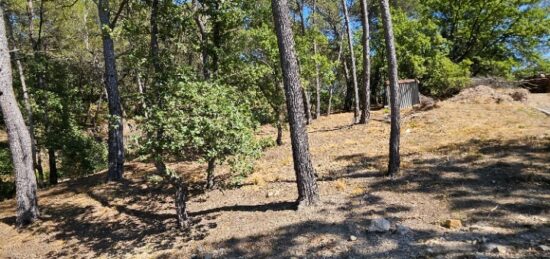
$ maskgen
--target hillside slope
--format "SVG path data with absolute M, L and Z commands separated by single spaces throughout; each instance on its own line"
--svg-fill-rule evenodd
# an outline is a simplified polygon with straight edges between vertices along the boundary
M 103 173 L 65 183 L 39 192 L 43 220 L 20 232 L 14 229 L 14 200 L 0 203 L 0 258 L 101 257 L 159 258 L 204 257 L 349 257 L 394 258 L 434 257 L 453 258 L 460 255 L 517 258 L 550 256 L 550 252 L 542 251 L 550 242 L 550 118 L 525 104 L 516 102 L 469 104 L 442 101 L 439 108 L 424 112 L 404 111 L 402 130 L 402 174 L 394 180 L 383 176 L 387 161 L 389 126 L 383 111 L 374 112 L 371 123 L 366 126 L 349 126 L 353 114 L 338 114 L 316 120 L 309 128 L 314 165 L 318 173 L 322 204 L 313 209 L 296 212 L 292 203 L 296 198 L 291 151 L 287 135 L 284 146 L 269 148 L 258 162 L 254 173 L 245 179 L 241 188 L 203 193 L 197 189 L 193 193 L 188 206 L 195 223 L 192 231 L 186 234 L 176 231 L 171 187 L 151 180 L 153 165 L 135 162 L 128 163 L 125 183 L 105 184 Z M 203 164 L 182 164 L 170 165 L 197 184 L 203 180 Z M 372 218 L 383 217 L 391 221 L 393 230 L 385 233 L 372 233 L 367 231 Z M 461 220 L 463 227 L 451 229 L 440 226 L 448 219 Z M 545 98 L 550 102 L 550 94 L 536 97 Z

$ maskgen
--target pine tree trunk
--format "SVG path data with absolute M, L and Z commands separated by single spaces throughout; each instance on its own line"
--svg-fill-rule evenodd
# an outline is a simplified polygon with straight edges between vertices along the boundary
M 214 183 L 216 164 L 216 159 L 214 158 L 210 159 L 209 159 L 208 163 L 207 174 L 207 178 L 206 189 L 210 190 L 214 187 L 215 181 Z
M 117 181 L 123 178 L 124 153 L 123 138 L 123 116 L 118 87 L 118 84 L 114 43 L 110 35 L 112 28 L 110 27 L 109 8 L 108 0 L 98 0 L 98 11 L 102 32 L 103 50 L 105 69 L 105 84 L 107 92 L 109 111 L 110 117 L 109 122 L 108 145 L 108 158 L 109 162 L 108 177 L 108 181 Z
M 276 142 L 278 146 L 282 146 L 283 144 L 283 139 L 282 141 L 283 135 L 283 128 L 284 118 L 283 113 L 283 109 L 282 107 L 276 110 L 277 122 L 276 121 L 277 133 Z
M 362 40 L 363 48 L 363 85 L 364 83 L 363 101 L 362 99 L 363 107 L 362 105 L 363 110 L 361 114 L 360 124 L 367 124 L 370 118 L 370 62 L 370 42 L 369 21 L 367 1 L 365 0 L 361 0 L 362 18 L 363 36 Z
M 344 101 L 344 111 L 349 112 L 351 112 L 353 108 L 354 96 L 354 92 L 353 81 L 351 78 L 351 76 L 346 58 L 344 57 L 342 61 L 344 69 L 344 74 L 346 82 L 346 93 Z
M 23 100 L 27 115 L 27 122 L 31 139 L 31 145 L 32 153 L 33 165 L 39 176 L 38 183 L 39 186 L 43 186 L 44 181 L 44 177 L 42 167 L 38 162 L 39 158 L 39 155 L 34 134 L 34 124 L 33 113 L 27 88 L 26 80 L 22 63 L 16 53 L 15 51 L 14 58 L 21 84 L 23 95 Z M 20 48 L 13 34 L 13 26 L 7 16 L 10 15 L 6 13 L 5 19 L 6 23 L 6 29 L 8 33 L 8 37 L 11 41 L 13 48 Z M 32 6 L 32 0 L 31 2 L 31 8 Z
M 39 216 L 38 202 L 36 193 L 37 189 L 37 185 L 36 178 L 33 167 L 31 142 L 31 138 L 29 132 L 17 103 L 14 93 L 13 88 L 11 64 L 5 25 L 4 20 L 3 7 L 0 6 L 0 106 L 7 131 L 12 160 L 15 173 L 16 191 L 16 226 L 22 227 L 35 221 Z
M 305 112 L 306 118 L 306 123 L 307 125 L 311 124 L 312 120 L 313 120 L 311 110 L 311 100 L 309 91 L 308 91 L 304 89 L 303 93 L 304 95 Z
M 56 185 L 58 182 L 58 173 L 56 161 L 56 154 L 54 149 L 50 148 L 49 150 L 48 148 L 49 166 L 49 181 L 50 185 Z
M 351 74 L 353 82 L 354 104 L 354 123 L 358 123 L 360 115 L 359 96 L 357 76 L 357 72 L 353 46 L 353 37 L 350 25 L 350 22 L 346 0 L 342 0 L 343 7 L 347 33 L 348 35 L 348 43 L 350 51 L 351 65 Z
M 41 160 L 38 158 L 39 154 L 36 145 L 36 140 L 34 134 L 34 123 L 33 112 L 31 107 L 30 100 L 28 92 L 26 83 L 26 79 L 24 75 L 23 67 L 19 59 L 17 59 L 16 63 L 18 70 L 22 88 L 23 93 L 24 105 L 27 112 L 27 121 L 29 129 L 29 132 L 31 140 L 31 145 L 33 164 L 38 174 L 39 178 L 39 185 L 43 187 L 44 180 L 44 176 L 42 166 L 38 164 L 38 160 Z
M 329 90 L 329 95 L 327 111 L 327 116 L 330 116 L 332 111 L 332 105 L 333 91 L 333 87 L 331 86 Z
M 389 64 L 390 97 L 391 115 L 390 145 L 389 150 L 389 155 L 388 174 L 391 176 L 395 176 L 399 173 L 400 167 L 400 156 L 399 152 L 400 146 L 400 116 L 399 97 L 397 93 L 398 85 L 398 67 L 395 46 L 391 16 L 388 0 L 380 0 L 383 25 L 384 27 L 384 34 L 386 43 L 387 57 Z
M 316 71 L 315 81 L 316 87 L 316 96 L 315 113 L 315 117 L 313 118 L 318 119 L 321 115 L 321 88 L 320 69 L 319 65 L 316 61 L 315 67 Z M 312 27 L 315 27 L 316 23 L 315 18 L 317 5 L 317 1 L 315 0 L 313 1 L 312 12 Z M 318 52 L 318 48 L 317 43 L 315 38 L 314 37 L 313 44 L 314 55 L 317 56 Z
M 289 10 L 287 0 L 272 0 L 272 7 L 279 48 L 287 106 L 295 173 L 296 177 L 299 196 L 297 202 L 299 208 L 303 206 L 310 206 L 316 204 L 319 199 L 318 189 L 315 176 L 315 171 L 312 164 L 310 156 L 308 138 L 304 117 L 303 98 L 301 90 L 300 79 L 294 45 L 291 23 L 289 19 Z

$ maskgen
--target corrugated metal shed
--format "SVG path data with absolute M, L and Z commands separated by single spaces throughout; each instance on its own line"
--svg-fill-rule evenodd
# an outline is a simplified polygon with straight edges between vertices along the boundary
M 407 79 L 405 80 L 399 80 L 398 85 L 399 85 L 398 90 L 398 99 L 400 103 L 400 108 L 402 109 L 411 107 L 416 104 L 420 103 L 419 85 L 419 81 L 415 79 Z M 389 83 L 387 80 L 386 85 L 387 85 L 386 89 L 387 103 L 390 104 L 389 87 Z

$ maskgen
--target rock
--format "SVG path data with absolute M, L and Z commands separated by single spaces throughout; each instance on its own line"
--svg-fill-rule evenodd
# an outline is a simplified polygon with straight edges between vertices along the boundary
M 402 235 L 406 235 L 410 233 L 411 233 L 411 229 L 408 227 L 401 224 L 397 224 L 396 227 L 396 231 L 398 234 L 404 236 Z
M 450 229 L 458 229 L 462 227 L 462 222 L 460 220 L 454 219 L 447 219 L 443 225 L 443 226 Z
M 212 259 L 213 257 L 213 255 L 208 253 L 206 254 L 205 254 L 203 258 L 206 259 Z
M 356 241 L 357 239 L 357 237 L 353 235 L 352 234 L 349 238 L 349 241 Z
M 391 225 L 389 221 L 384 218 L 377 218 L 372 220 L 370 226 L 368 227 L 368 231 L 373 232 L 386 232 L 390 230 Z
M 490 258 L 480 253 L 476 253 L 474 258 L 477 259 L 487 259 Z
M 507 248 L 505 246 L 493 243 L 488 243 L 483 246 L 483 251 L 488 252 L 501 254 L 505 254 L 507 252 Z
M 269 191 L 266 195 L 267 198 L 274 197 L 279 195 L 279 191 Z
M 519 88 L 511 90 L 508 94 L 512 97 L 512 98 L 514 101 L 521 102 L 525 102 L 528 100 L 530 93 L 527 89 Z
M 545 245 L 539 245 L 537 248 L 537 250 L 541 251 L 546 252 L 550 251 L 550 247 Z
M 437 104 L 435 100 L 432 98 L 422 95 L 420 95 L 420 105 L 418 106 L 418 110 L 425 111 L 437 108 Z

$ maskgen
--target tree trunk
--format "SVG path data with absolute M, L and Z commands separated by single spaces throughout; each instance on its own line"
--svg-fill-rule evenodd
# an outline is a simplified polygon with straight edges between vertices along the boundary
M 153 71 L 152 70 L 153 78 L 151 88 L 155 93 L 157 109 L 162 110 L 164 109 L 163 94 L 161 87 L 162 86 L 160 73 L 161 71 L 161 67 L 159 53 L 158 33 L 159 34 L 157 19 L 158 19 L 158 8 L 159 0 L 153 0 L 151 3 L 150 30 L 150 60 L 152 65 Z M 156 140 L 157 144 L 155 149 L 155 164 L 158 172 L 164 175 L 168 174 L 167 167 L 164 161 L 164 151 L 161 147 L 164 133 L 164 129 L 162 125 L 160 125 L 157 130 L 156 135 Z
M 347 61 L 345 57 L 344 57 L 342 61 L 344 69 L 344 74 L 346 82 L 346 93 L 344 101 L 344 111 L 348 112 L 352 111 L 353 108 L 354 94 L 353 79 L 352 81 Z
M 382 17 L 383 22 L 387 53 L 387 57 L 389 64 L 390 97 L 391 115 L 390 145 L 389 154 L 388 175 L 395 176 L 399 173 L 400 167 L 400 156 L 399 152 L 400 144 L 400 116 L 399 97 L 397 93 L 398 85 L 398 68 L 393 31 L 393 27 L 391 17 L 390 8 L 387 0 L 380 0 Z
M 156 151 L 154 155 L 155 159 L 155 165 L 158 172 L 166 178 L 170 179 L 176 189 L 175 200 L 176 213 L 178 225 L 181 230 L 186 230 L 190 227 L 189 217 L 187 213 L 186 206 L 188 191 L 185 181 L 178 175 L 169 171 L 164 161 L 164 150 L 161 146 L 164 136 L 164 129 L 162 125 L 157 129 L 156 136 L 156 140 L 158 143 L 156 147 Z M 164 110 L 163 92 L 161 78 L 162 67 L 160 61 L 158 37 L 159 37 L 158 21 L 159 9 L 159 0 L 153 0 L 151 3 L 151 9 L 150 26 L 151 31 L 150 54 L 153 70 L 153 80 L 151 89 L 155 91 L 157 108 L 160 110 Z M 211 75 L 207 69 L 205 73 L 205 79 Z
M 21 227 L 34 222 L 39 216 L 38 203 L 36 194 L 37 186 L 36 178 L 33 167 L 31 142 L 31 138 L 16 100 L 13 89 L 11 64 L 3 12 L 3 7 L 0 6 L 0 106 L 7 131 L 12 160 L 15 173 L 16 191 L 16 226 Z
M 331 86 L 329 90 L 329 97 L 327 111 L 327 116 L 330 116 L 332 111 L 332 104 L 333 92 L 333 88 L 335 87 Z
M 283 135 L 283 128 L 284 118 L 282 108 L 281 108 L 276 111 L 277 121 L 276 125 L 277 129 L 277 135 L 276 142 L 278 146 L 282 146 L 283 144 L 283 139 L 282 141 Z
M 23 67 L 19 59 L 17 58 L 16 63 L 18 70 L 22 88 L 23 93 L 24 105 L 27 112 L 27 118 L 29 130 L 31 141 L 31 145 L 33 164 L 38 174 L 39 178 L 39 185 L 42 186 L 44 181 L 44 176 L 42 166 L 38 164 L 39 157 L 38 159 L 39 154 L 37 150 L 35 137 L 34 134 L 34 124 L 33 113 L 28 92 L 26 83 L 26 79 L 24 75 Z
M 361 115 L 360 124 L 367 124 L 370 118 L 370 62 L 370 42 L 369 21 L 367 1 L 365 0 L 361 0 L 362 18 L 363 35 L 362 39 L 363 47 L 363 82 L 364 86 L 363 101 L 363 110 Z
M 38 182 L 39 186 L 43 186 L 44 178 L 43 171 L 41 165 L 37 163 L 39 159 L 38 157 L 39 155 L 34 134 L 34 124 L 33 113 L 27 88 L 26 80 L 22 63 L 17 55 L 18 51 L 14 51 L 14 58 L 18 72 L 22 88 L 24 105 L 27 113 L 27 124 L 29 128 L 29 132 L 31 139 L 31 145 L 32 153 L 33 165 L 39 176 Z M 20 48 L 13 34 L 13 26 L 7 16 L 10 15 L 5 13 L 6 17 L 2 17 L 7 21 L 6 26 L 8 37 L 11 41 L 12 47 L 16 49 Z M 29 2 L 32 8 L 32 1 Z
M 321 89 L 320 70 L 319 65 L 316 61 L 315 67 L 316 71 L 315 81 L 316 85 L 316 94 L 315 117 L 313 118 L 318 119 L 321 115 Z M 315 27 L 316 23 L 315 18 L 317 5 L 317 1 L 315 0 L 313 1 L 312 14 L 312 27 Z M 313 44 L 314 55 L 317 56 L 318 52 L 318 48 L 317 43 L 315 38 L 314 37 Z
M 124 153 L 123 138 L 123 116 L 118 87 L 115 52 L 113 40 L 110 35 L 112 28 L 110 27 L 109 8 L 108 0 L 98 0 L 98 12 L 102 31 L 103 49 L 105 72 L 105 82 L 108 98 L 109 113 L 111 118 L 109 119 L 108 148 L 109 165 L 108 176 L 108 181 L 117 181 L 123 178 Z
M 56 161 L 56 154 L 54 149 L 50 148 L 49 150 L 48 148 L 49 166 L 49 181 L 50 185 L 56 185 L 58 182 L 58 173 Z
M 353 83 L 354 99 L 354 124 L 359 122 L 360 111 L 359 100 L 359 96 L 356 67 L 354 52 L 353 45 L 353 37 L 350 25 L 350 22 L 346 0 L 342 0 L 343 9 L 348 37 L 348 43 L 350 51 L 351 65 L 351 71 Z
M 216 164 L 216 159 L 214 158 L 212 158 L 208 160 L 207 177 L 206 189 L 211 190 L 214 186 L 215 181 L 214 183 Z
M 201 20 L 199 15 L 197 13 L 198 11 L 197 0 L 193 0 L 192 3 L 193 7 L 193 11 L 197 14 L 194 15 L 194 20 L 197 25 L 199 29 L 201 46 L 202 69 L 203 76 L 205 80 L 209 80 L 211 76 L 211 75 L 208 62 L 209 57 L 208 52 L 208 37 L 205 26 Z
M 299 208 L 303 206 L 310 206 L 316 204 L 319 199 L 318 189 L 315 176 L 315 171 L 312 164 L 310 156 L 308 138 L 304 117 L 303 98 L 301 90 L 300 79 L 294 45 L 291 23 L 289 19 L 289 10 L 287 0 L 272 0 L 272 7 L 276 32 L 277 34 L 281 65 L 282 67 L 289 122 L 294 165 L 296 176 L 299 197 L 297 201 Z
M 309 91 L 308 91 L 304 89 L 303 93 L 304 95 L 305 112 L 306 118 L 306 123 L 307 125 L 311 124 L 313 117 L 312 119 L 311 106 L 311 99 Z
M 308 91 L 306 87 L 302 88 L 302 92 L 304 107 L 305 116 L 307 125 L 311 124 L 312 120 L 310 96 L 309 95 L 309 91 Z M 297 0 L 296 3 L 298 7 L 299 13 L 300 11 L 300 16 L 301 32 L 302 36 L 306 36 L 306 17 L 305 19 L 304 13 L 305 1 L 303 0 Z M 299 64 L 298 66 L 298 72 L 299 70 Z
M 176 189 L 175 202 L 177 219 L 178 225 L 181 230 L 188 230 L 190 226 L 189 217 L 186 208 L 186 202 L 188 193 L 188 189 L 184 182 L 177 178 L 173 180 L 173 184 Z

